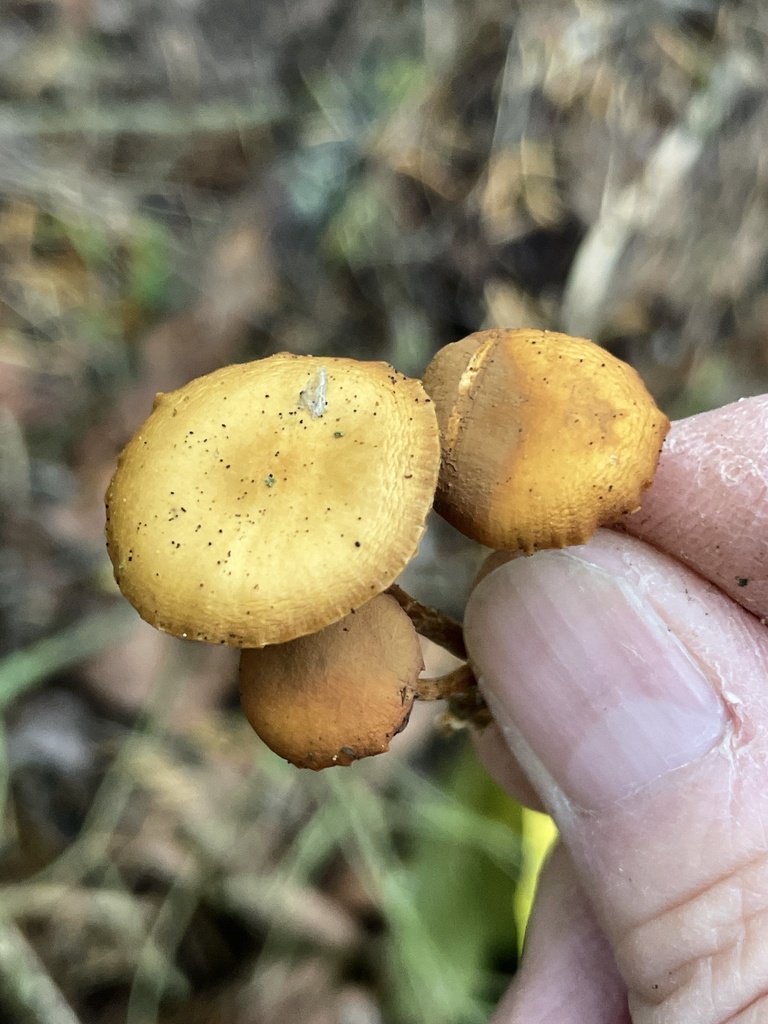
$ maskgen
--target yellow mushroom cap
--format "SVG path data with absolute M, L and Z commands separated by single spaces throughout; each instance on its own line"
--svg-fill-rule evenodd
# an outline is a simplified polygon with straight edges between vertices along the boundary
M 588 340 L 551 332 L 521 329 L 478 332 L 439 351 L 425 373 L 424 386 L 436 404 L 441 433 L 442 462 L 435 509 L 462 532 L 490 547 L 526 552 L 586 542 L 598 526 L 614 522 L 639 508 L 641 492 L 651 484 L 669 422 L 656 406 L 636 371 Z
M 380 595 L 340 621 L 316 633 L 283 644 L 240 652 L 240 697 L 247 718 L 259 736 L 275 752 L 297 766 L 317 770 L 385 752 L 393 736 L 405 726 L 412 707 L 417 679 L 424 666 L 418 636 L 408 616 L 389 595 Z
M 419 382 L 403 376 L 384 363 L 280 354 L 259 361 L 226 367 L 157 398 L 151 415 L 123 451 L 107 494 L 107 545 L 121 591 L 149 623 L 180 637 L 247 647 L 278 643 L 317 630 L 337 620 L 389 586 L 415 553 L 434 494 L 439 466 L 439 437 L 434 407 Z

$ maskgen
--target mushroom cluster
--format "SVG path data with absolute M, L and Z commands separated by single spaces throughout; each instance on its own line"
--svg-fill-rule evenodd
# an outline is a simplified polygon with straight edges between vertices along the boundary
M 464 656 L 460 625 L 413 600 L 393 584 L 416 552 L 431 506 L 465 534 L 492 548 L 525 553 L 584 542 L 594 530 L 638 509 L 641 492 L 651 483 L 668 425 L 634 370 L 585 339 L 532 330 L 492 330 L 472 335 L 439 351 L 419 382 L 380 362 L 279 354 L 253 362 L 228 366 L 157 398 L 149 417 L 123 450 L 107 493 L 107 545 L 119 588 L 147 622 L 178 637 L 239 647 L 241 701 L 250 723 L 269 747 L 297 766 L 319 769 L 383 752 L 406 723 L 415 699 L 452 698 L 457 708 L 482 708 L 470 669 L 466 666 L 438 680 L 424 680 L 419 633 Z

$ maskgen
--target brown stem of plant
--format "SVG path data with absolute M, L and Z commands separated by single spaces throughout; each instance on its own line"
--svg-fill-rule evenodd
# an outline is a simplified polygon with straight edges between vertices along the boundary
M 462 661 L 466 661 L 467 656 L 461 623 L 436 609 L 421 603 L 411 596 L 395 583 L 385 592 L 396 599 L 401 607 L 411 619 L 417 632 L 440 646 Z
M 450 672 L 436 678 L 423 678 L 418 680 L 416 691 L 417 699 L 430 701 L 449 699 L 456 695 L 468 692 L 472 688 L 477 686 L 473 673 L 468 664 L 464 664 Z
M 396 599 L 413 623 L 417 632 L 442 647 L 457 658 L 462 660 L 464 664 L 440 677 L 419 680 L 416 697 L 421 700 L 447 700 L 448 707 L 442 723 L 450 731 L 470 725 L 483 729 L 491 720 L 490 713 L 478 688 L 473 672 L 467 661 L 467 655 L 461 623 L 439 611 L 416 600 L 394 583 L 386 592 Z

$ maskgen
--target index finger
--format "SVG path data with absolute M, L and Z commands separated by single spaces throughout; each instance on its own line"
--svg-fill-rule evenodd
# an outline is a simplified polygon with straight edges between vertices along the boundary
M 641 511 L 625 520 L 624 529 L 683 562 L 764 621 L 768 614 L 768 395 L 745 399 L 674 423 L 665 444 L 653 484 L 643 499 Z

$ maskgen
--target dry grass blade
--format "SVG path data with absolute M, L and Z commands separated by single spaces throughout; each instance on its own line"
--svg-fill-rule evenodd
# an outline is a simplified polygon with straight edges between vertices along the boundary
M 6 1019 L 11 1019 L 17 1024 L 80 1024 L 80 1020 L 53 981 L 17 925 L 3 915 L 0 919 L 0 1006 L 6 1011 L 1 1015 Z
M 41 683 L 49 676 L 98 653 L 113 645 L 130 627 L 136 616 L 121 604 L 108 610 L 96 612 L 58 633 L 39 641 L 31 646 L 8 655 L 0 663 L 0 710 L 4 709 L 24 692 Z

